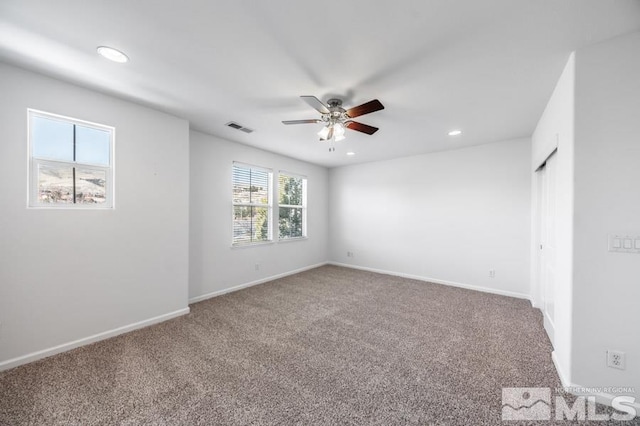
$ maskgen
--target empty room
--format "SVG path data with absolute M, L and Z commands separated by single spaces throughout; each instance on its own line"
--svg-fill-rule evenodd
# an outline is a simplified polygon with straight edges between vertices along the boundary
M 2 0 L 0 10 L 0 425 L 389 425 L 640 424 L 640 0 L 499 0 L 301 1 Z

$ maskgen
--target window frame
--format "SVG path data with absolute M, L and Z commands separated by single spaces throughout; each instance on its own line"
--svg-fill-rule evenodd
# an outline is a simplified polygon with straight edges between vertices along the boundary
M 241 162 L 233 160 L 231 170 L 231 248 L 237 248 L 246 247 L 259 245 L 272 244 L 274 239 L 273 236 L 273 201 L 274 197 L 273 184 L 273 169 Z M 235 166 L 268 173 L 267 204 L 259 203 L 236 203 L 234 200 L 234 188 L 233 171 Z M 234 227 L 235 207 L 252 207 L 267 208 L 267 213 L 268 227 L 266 240 L 255 240 L 240 242 L 235 242 Z M 253 228 L 252 235 L 253 237 Z
M 28 177 L 27 182 L 27 208 L 34 209 L 83 209 L 96 210 L 115 209 L 115 204 L 114 196 L 115 176 L 115 127 L 87 121 L 34 109 L 28 107 L 27 112 Z M 68 123 L 74 126 L 74 134 L 76 126 L 109 132 L 109 165 L 104 165 L 80 162 L 73 160 L 68 161 L 41 157 L 34 157 L 33 152 L 34 144 L 32 140 L 32 124 L 35 117 Z M 104 171 L 106 178 L 105 202 L 101 204 L 67 203 L 44 203 L 39 201 L 39 187 L 38 183 L 39 175 L 38 171 L 41 165 L 52 167 L 68 166 L 75 169 Z
M 278 195 L 276 205 L 278 221 L 278 242 L 289 242 L 303 240 L 308 238 L 307 229 L 307 194 L 308 180 L 307 176 L 302 174 L 289 172 L 285 170 L 279 170 L 277 178 L 278 190 Z M 285 208 L 300 208 L 302 211 L 302 235 L 297 237 L 289 237 L 281 238 L 279 230 L 280 207 Z M 289 177 L 302 179 L 302 205 L 280 204 L 280 180 L 281 176 L 285 176 Z

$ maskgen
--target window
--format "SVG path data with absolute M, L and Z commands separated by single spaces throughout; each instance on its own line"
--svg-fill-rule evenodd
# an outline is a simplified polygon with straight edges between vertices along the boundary
M 232 176 L 233 198 L 233 245 L 238 245 L 262 242 L 272 241 L 271 218 L 272 178 L 273 174 L 271 170 L 245 165 L 238 163 L 234 163 Z
M 94 124 L 29 109 L 29 147 L 30 161 L 29 206 L 34 207 L 65 207 L 69 208 L 80 207 L 109 208 L 113 206 L 113 180 L 112 153 L 115 130 L 111 127 Z
M 279 239 L 282 240 L 306 237 L 306 192 L 307 178 L 300 176 L 292 175 L 285 172 L 280 172 L 278 181 L 279 195 L 278 199 L 279 215 Z

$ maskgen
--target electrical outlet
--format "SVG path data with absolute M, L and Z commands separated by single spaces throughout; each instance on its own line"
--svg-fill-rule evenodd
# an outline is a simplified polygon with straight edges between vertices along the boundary
M 354 257 L 354 253 L 350 251 L 347 251 L 347 257 Z
M 489 271 L 489 277 L 491 278 L 495 278 L 495 270 L 491 269 Z
M 625 353 L 620 351 L 607 350 L 607 366 L 613 368 L 624 370 L 626 362 L 625 357 Z

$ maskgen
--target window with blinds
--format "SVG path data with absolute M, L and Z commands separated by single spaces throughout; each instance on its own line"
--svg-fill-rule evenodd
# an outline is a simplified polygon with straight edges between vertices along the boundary
M 272 170 L 238 163 L 234 163 L 232 175 L 233 199 L 233 245 L 239 245 L 272 241 L 272 231 L 271 224 Z
M 279 211 L 278 232 L 278 239 L 282 240 L 306 237 L 306 193 L 307 179 L 302 176 L 298 176 L 280 171 L 278 179 L 278 207 Z

